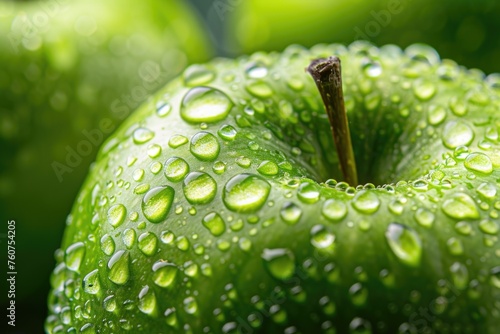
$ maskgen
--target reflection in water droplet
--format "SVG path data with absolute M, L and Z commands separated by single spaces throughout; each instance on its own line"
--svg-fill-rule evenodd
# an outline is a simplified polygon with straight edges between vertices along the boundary
M 299 187 L 297 194 L 298 198 L 304 203 L 310 204 L 314 203 L 318 201 L 320 196 L 320 193 L 318 189 L 314 184 L 308 183 L 302 183 Z
M 137 128 L 133 133 L 133 139 L 134 143 L 139 144 L 143 144 L 147 142 L 153 138 L 155 133 L 148 129 L 144 128 Z
M 491 174 L 493 171 L 493 165 L 489 157 L 486 155 L 482 153 L 471 153 L 473 154 L 469 154 L 465 160 L 464 165 L 467 169 L 477 172 L 485 174 Z
M 322 209 L 322 213 L 324 217 L 331 221 L 339 221 L 343 219 L 347 214 L 347 207 L 342 201 L 331 199 L 328 200 L 324 202 Z
M 208 203 L 212 201 L 216 194 L 217 189 L 217 185 L 215 181 L 209 174 L 201 172 L 191 172 L 185 179 L 183 183 L 183 188 L 184 194 L 187 200 L 192 204 L 204 204 Z
M 459 219 L 475 219 L 479 218 L 479 214 L 477 206 L 473 199 L 468 195 L 464 193 L 459 193 L 452 194 L 446 198 L 442 205 L 442 209 L 450 218 Z
M 257 171 L 261 174 L 267 176 L 273 176 L 278 174 L 279 170 L 279 169 L 278 165 L 274 162 L 266 160 L 265 160 L 258 166 Z
M 390 248 L 399 260 L 407 265 L 416 267 L 420 264 L 422 252 L 422 246 L 420 238 L 414 230 L 404 225 L 396 223 L 391 223 L 388 227 L 385 233 L 386 239 Z
M 367 190 L 363 190 L 358 192 L 354 198 L 352 204 L 355 209 L 361 213 L 368 214 L 374 213 L 379 209 L 380 205 L 380 201 L 377 195 L 372 191 Z
M 108 276 L 109 280 L 116 284 L 121 285 L 125 284 L 128 280 L 130 275 L 129 270 L 129 253 L 122 250 L 114 254 L 108 262 L 108 267 L 109 271 Z
M 185 121 L 193 123 L 198 123 L 202 122 L 209 123 L 220 121 L 226 118 L 233 105 L 233 103 L 227 95 L 218 89 L 207 87 L 196 87 L 188 91 L 184 97 L 181 104 L 181 116 Z
M 68 247 L 65 252 L 65 263 L 69 270 L 78 271 L 80 267 L 84 257 L 85 253 L 85 246 L 83 242 L 76 242 Z
M 202 221 L 203 225 L 204 226 L 209 230 L 211 234 L 215 236 L 219 236 L 223 234 L 224 233 L 226 228 L 225 223 L 221 216 L 217 213 L 215 212 L 211 212 L 204 217 Z
M 86 293 L 95 295 L 99 293 L 101 289 L 101 287 L 99 277 L 99 273 L 97 269 L 96 269 L 87 274 L 83 279 L 83 288 Z
M 190 66 L 184 71 L 183 76 L 184 82 L 186 86 L 192 87 L 196 86 L 205 85 L 209 83 L 214 79 L 215 75 L 214 71 L 211 70 L 204 65 L 195 64 Z
M 157 305 L 156 296 L 152 288 L 151 290 L 148 285 L 147 285 L 143 287 L 138 296 L 139 301 L 138 305 L 138 309 L 143 313 L 148 315 L 155 316 L 157 312 Z
M 215 136 L 209 132 L 201 131 L 193 136 L 190 143 L 190 150 L 193 155 L 197 158 L 202 161 L 212 161 L 216 159 L 218 155 L 220 150 L 220 146 Z
M 152 271 L 153 269 L 153 279 L 154 283 L 160 287 L 165 288 L 172 287 L 175 280 L 178 272 L 178 268 L 174 264 L 159 260 L 153 264 Z
M 469 145 L 472 141 L 474 137 L 474 133 L 470 126 L 464 122 L 460 120 L 454 120 L 448 122 L 445 126 L 443 130 L 442 139 L 444 145 L 450 149 L 454 149 L 460 146 L 465 146 Z
M 302 211 L 300 207 L 296 204 L 292 202 L 286 202 L 283 206 L 280 211 L 280 216 L 284 222 L 291 225 L 295 224 L 299 221 L 302 216 Z
M 155 234 L 151 232 L 146 232 L 142 234 L 141 234 L 138 239 L 138 246 L 142 253 L 148 256 L 150 256 L 156 253 L 158 240 Z
M 109 224 L 116 228 L 117 227 L 121 225 L 124 221 L 126 216 L 126 207 L 121 204 L 116 204 L 109 209 L 107 213 L 107 219 Z
M 170 157 L 165 163 L 165 174 L 166 178 L 170 181 L 175 182 L 182 180 L 189 171 L 190 170 L 189 166 L 185 160 L 179 157 Z

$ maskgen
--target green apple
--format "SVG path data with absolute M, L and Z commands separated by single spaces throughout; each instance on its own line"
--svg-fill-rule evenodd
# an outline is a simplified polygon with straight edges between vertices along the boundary
M 349 46 L 320 44 L 309 49 L 291 45 L 282 54 L 261 52 L 234 60 L 221 59 L 188 68 L 130 116 L 103 146 L 72 210 L 52 278 L 46 333 L 73 331 L 102 333 L 121 332 L 172 333 L 184 331 L 195 333 L 432 333 L 495 333 L 500 325 L 499 165 L 499 76 L 483 77 L 479 72 L 468 70 L 451 61 L 441 61 L 436 51 L 424 45 L 413 45 L 404 51 L 392 45 L 379 48 L 359 41 Z M 346 138 L 340 138 L 337 154 L 327 115 L 345 105 L 351 134 L 356 173 Z M 340 100 L 339 79 L 316 66 L 319 94 L 314 81 L 304 70 L 313 60 L 336 55 L 342 60 L 344 98 Z M 339 164 L 347 166 L 345 174 L 352 184 L 345 183 Z M 343 136 L 334 122 L 335 137 Z
M 273 1 L 259 0 L 220 2 L 214 8 L 219 17 L 227 24 L 227 49 L 234 53 L 246 53 L 262 50 L 281 50 L 288 45 L 294 43 L 309 46 L 322 42 L 341 42 L 348 43 L 360 39 L 368 40 L 380 45 L 392 43 L 405 47 L 413 43 L 427 43 L 436 46 L 438 52 L 444 57 L 450 58 L 466 66 L 480 68 L 488 73 L 500 71 L 497 59 L 500 59 L 500 44 L 496 32 L 499 28 L 497 17 L 500 13 L 499 1 L 491 0 L 474 1 L 470 0 L 419 1 L 405 0 L 314 0 L 310 1 L 290 0 Z
M 53 0 L 26 4 L 0 3 L 0 149 L 2 156 L 0 167 L 0 217 L 2 221 L 15 220 L 17 236 L 18 301 L 45 283 L 43 279 L 33 282 L 30 272 L 35 271 L 41 276 L 48 276 L 53 265 L 53 251 L 57 246 L 63 231 L 65 219 L 100 145 L 116 126 L 148 96 L 181 71 L 188 62 L 205 61 L 209 56 L 205 36 L 192 11 L 181 1 L 121 1 L 115 0 L 97 1 L 57 1 Z

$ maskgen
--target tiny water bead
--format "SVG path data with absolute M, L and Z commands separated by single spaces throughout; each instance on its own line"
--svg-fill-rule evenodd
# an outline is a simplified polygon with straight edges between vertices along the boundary
M 192 136 L 190 143 L 190 152 L 197 158 L 202 161 L 212 161 L 216 159 L 218 155 L 220 150 L 220 146 L 215 136 L 208 132 L 202 131 Z
M 192 204 L 205 204 L 211 202 L 215 196 L 217 191 L 217 185 L 215 181 L 209 174 L 202 172 L 190 172 L 184 180 L 183 184 L 183 188 L 184 194 L 187 200 Z
M 290 278 L 294 275 L 296 266 L 295 265 L 295 257 L 293 253 L 288 249 L 282 248 L 276 249 L 264 249 L 261 256 L 264 261 L 265 266 L 271 275 L 275 278 L 281 280 L 285 280 Z
M 171 263 L 161 260 L 159 260 L 153 264 L 152 268 L 153 272 L 153 282 L 158 286 L 164 288 L 168 288 L 172 287 L 175 280 L 177 276 L 178 270 L 177 266 Z
M 475 219 L 479 218 L 479 212 L 476 204 L 472 198 L 468 195 L 462 192 L 458 192 L 450 195 L 445 199 L 441 207 L 445 214 L 451 218 L 458 219 Z
M 493 165 L 491 159 L 486 155 L 482 153 L 470 153 L 465 160 L 464 165 L 467 169 L 477 172 L 485 174 L 491 174 L 493 171 Z
M 389 247 L 397 258 L 402 262 L 410 266 L 416 267 L 420 264 L 422 253 L 422 244 L 419 236 L 414 230 L 404 225 L 397 223 L 391 223 L 386 230 L 385 234 Z
M 235 212 L 248 213 L 257 211 L 265 204 L 271 190 L 271 185 L 259 176 L 252 174 L 242 173 L 244 174 L 239 174 L 231 178 L 224 187 L 223 196 L 223 201 L 227 208 Z
M 225 223 L 221 216 L 217 213 L 215 212 L 211 212 L 204 217 L 202 221 L 203 225 L 204 226 L 209 230 L 211 234 L 215 236 L 219 236 L 223 234 L 224 233 L 226 228 Z
M 233 105 L 233 103 L 227 95 L 218 89 L 207 87 L 195 87 L 188 91 L 182 100 L 180 113 L 182 118 L 187 122 L 194 123 L 199 123 L 203 122 L 207 123 L 211 123 L 223 120 L 226 118 Z
M 173 201 L 175 193 L 174 189 L 169 186 L 160 186 L 154 188 L 147 192 L 143 199 L 141 204 L 143 213 L 146 218 L 149 221 L 153 223 L 159 223 L 163 221 L 167 216 L 171 208 Z
M 107 213 L 107 220 L 109 224 L 115 228 L 121 225 L 124 221 L 125 220 L 127 211 L 124 205 L 120 204 L 116 204 L 109 209 Z
M 173 182 L 177 182 L 183 179 L 190 169 L 188 163 L 183 159 L 179 157 L 170 157 L 165 163 L 165 176 L 168 180 Z

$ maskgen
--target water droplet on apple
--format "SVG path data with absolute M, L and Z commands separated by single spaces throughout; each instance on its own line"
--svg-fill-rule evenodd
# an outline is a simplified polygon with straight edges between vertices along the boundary
M 449 195 L 444 201 L 442 205 L 442 209 L 446 215 L 447 215 L 451 218 L 458 219 L 475 219 L 479 218 L 479 214 L 477 206 L 473 199 L 468 195 L 464 193 L 459 192 Z
M 465 146 L 469 145 L 472 141 L 474 137 L 474 133 L 470 126 L 464 122 L 459 120 L 448 121 L 443 130 L 442 139 L 444 145 L 450 149 L 454 149 L 460 146 Z
M 493 165 L 489 157 L 486 155 L 482 153 L 470 153 L 465 160 L 464 165 L 467 169 L 485 174 L 491 174 L 493 171 Z
M 142 201 L 142 210 L 144 215 L 150 222 L 155 223 L 159 223 L 163 221 L 167 216 L 169 212 L 172 205 L 175 193 L 174 189 L 169 186 L 160 186 L 154 188 L 147 192 Z
M 209 132 L 201 131 L 193 136 L 190 143 L 190 152 L 197 158 L 202 161 L 212 161 L 216 159 L 218 155 L 220 150 L 220 146 L 215 136 Z
M 217 213 L 215 212 L 211 212 L 204 217 L 202 221 L 203 226 L 207 228 L 210 232 L 211 234 L 215 236 L 219 236 L 223 234 L 224 233 L 226 228 L 225 223 L 221 216 Z
M 213 200 L 216 194 L 217 190 L 217 185 L 215 181 L 209 174 L 202 172 L 192 172 L 188 174 L 183 183 L 183 188 L 184 194 L 187 200 L 192 204 L 204 204 L 208 203 Z
M 397 223 L 391 223 L 387 228 L 385 234 L 389 247 L 398 259 L 402 262 L 410 266 L 416 267 L 420 264 L 422 252 L 422 246 L 420 238 L 414 230 L 404 225 Z
M 203 122 L 208 123 L 218 122 L 226 118 L 233 105 L 233 103 L 225 93 L 217 89 L 208 87 L 195 87 L 188 91 L 182 100 L 180 112 L 181 116 L 186 122 L 195 123 L 199 123 Z
M 183 179 L 189 171 L 189 166 L 185 160 L 179 157 L 170 157 L 165 163 L 165 175 L 168 180 L 173 182 L 177 182 Z
M 260 209 L 266 202 L 271 190 L 270 184 L 259 176 L 251 174 L 243 173 L 233 177 L 225 184 L 223 195 L 223 201 L 227 208 L 233 211 L 245 213 L 254 212 Z
M 290 250 L 282 248 L 274 249 L 267 249 L 266 247 L 261 255 L 267 269 L 271 275 L 275 278 L 280 280 L 284 280 L 288 279 L 294 275 L 295 271 L 295 259 L 294 255 Z

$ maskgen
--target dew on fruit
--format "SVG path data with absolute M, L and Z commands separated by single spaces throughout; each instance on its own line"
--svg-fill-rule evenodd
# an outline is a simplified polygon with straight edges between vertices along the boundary
M 113 312 L 117 309 L 117 305 L 116 298 L 114 295 L 108 295 L 103 301 L 103 306 L 105 310 L 109 312 Z
M 389 247 L 397 258 L 402 262 L 410 266 L 416 267 L 420 264 L 422 253 L 422 245 L 419 235 L 412 229 L 404 225 L 397 223 L 391 223 L 387 228 L 385 235 Z
M 280 211 L 280 216 L 284 222 L 290 225 L 294 225 L 295 224 L 299 221 L 302 216 L 302 211 L 300 207 L 296 204 L 292 202 L 285 202 L 282 207 Z
M 195 123 L 199 123 L 203 122 L 208 123 L 214 123 L 225 119 L 233 106 L 233 103 L 227 95 L 218 89 L 207 87 L 195 87 L 188 91 L 184 97 L 181 103 L 180 115 L 186 122 Z
M 194 297 L 188 297 L 183 300 L 184 308 L 185 312 L 192 315 L 197 313 L 198 311 L 198 306 L 197 302 Z
M 233 126 L 229 125 L 223 125 L 217 132 L 218 134 L 223 140 L 230 141 L 234 140 L 237 134 L 237 131 Z
M 415 218 L 418 223 L 422 226 L 427 227 L 431 227 L 435 219 L 435 214 L 430 211 L 426 209 L 422 208 L 417 209 L 417 210 L 415 214 Z
M 153 316 L 156 315 L 157 311 L 157 303 L 156 296 L 153 290 L 147 285 L 141 289 L 141 290 L 138 296 L 139 301 L 138 302 L 138 308 L 142 313 Z
M 189 171 L 190 170 L 189 166 L 185 160 L 179 157 L 170 157 L 165 163 L 165 176 L 169 181 L 176 182 L 182 180 Z
M 315 185 L 307 182 L 300 184 L 297 194 L 297 197 L 304 203 L 311 204 L 316 202 L 319 200 L 320 194 L 319 190 L 317 189 Z
M 350 287 L 349 290 L 349 296 L 353 305 L 358 306 L 362 306 L 366 303 L 368 296 L 368 290 L 360 283 L 356 283 Z
M 85 255 L 85 246 L 83 242 L 77 242 L 67 247 L 67 248 L 65 252 L 65 256 L 64 260 L 67 267 L 69 269 L 73 271 L 79 271 L 79 269 L 81 265 Z
M 167 216 L 171 208 L 173 201 L 175 192 L 173 188 L 169 186 L 160 186 L 154 188 L 147 192 L 142 201 L 141 207 L 144 215 L 150 222 L 155 223 L 159 223 L 163 221 Z
M 211 234 L 215 236 L 219 236 L 223 234 L 225 232 L 226 228 L 225 223 L 221 216 L 217 213 L 216 212 L 212 212 L 206 215 L 205 215 L 202 221 L 203 226 L 208 229 Z
M 141 234 L 138 239 L 138 246 L 142 253 L 148 256 L 150 256 L 156 253 L 157 249 L 157 247 L 158 239 L 154 233 L 150 232 L 146 232 L 142 234 Z
M 279 171 L 279 167 L 278 166 L 275 162 L 267 160 L 261 162 L 257 169 L 258 172 L 263 175 L 268 176 L 272 176 L 277 175 Z
M 211 82 L 215 77 L 215 73 L 204 65 L 195 64 L 188 67 L 183 73 L 183 79 L 186 86 L 191 87 L 205 85 Z
M 479 222 L 479 228 L 482 232 L 487 234 L 494 235 L 498 234 L 500 227 L 497 222 L 494 221 L 489 219 L 484 219 Z
M 102 251 L 105 255 L 111 256 L 114 253 L 115 249 L 115 244 L 114 239 L 108 234 L 106 234 L 102 236 L 100 240 L 100 247 Z
M 190 172 L 184 180 L 183 185 L 183 191 L 186 198 L 191 204 L 205 204 L 211 202 L 215 196 L 217 191 L 217 185 L 215 181 L 209 174 L 202 172 Z
M 129 253 L 125 251 L 121 250 L 114 254 L 108 262 L 107 266 L 109 270 L 108 275 L 108 279 L 114 283 L 120 285 L 126 284 L 129 279 L 130 274 L 129 269 Z
M 99 293 L 101 289 L 101 286 L 99 278 L 99 273 L 97 269 L 95 269 L 89 273 L 83 278 L 83 282 L 82 283 L 84 292 L 90 294 L 94 295 Z
M 227 208 L 236 212 L 248 213 L 257 211 L 265 204 L 271 190 L 270 184 L 259 176 L 251 174 L 243 173 L 233 177 L 225 184 L 223 195 L 223 201 Z
M 370 214 L 375 212 L 379 209 L 380 205 L 380 200 L 376 194 L 372 191 L 367 190 L 363 190 L 358 192 L 354 198 L 352 204 L 353 206 L 358 212 L 366 214 Z
M 196 134 L 191 138 L 190 145 L 190 152 L 197 158 L 202 161 L 214 161 L 217 157 L 220 151 L 220 146 L 215 136 L 209 132 L 201 131 Z
M 456 193 L 452 194 L 445 199 L 441 207 L 444 213 L 451 218 L 457 219 L 475 219 L 479 218 L 479 212 L 476 204 L 472 198 L 468 195 L 461 192 Z
M 311 229 L 310 233 L 311 235 L 311 244 L 316 248 L 320 250 L 329 252 L 333 252 L 334 248 L 335 236 L 330 232 L 322 225 L 314 225 Z
M 342 201 L 333 199 L 329 199 L 323 204 L 321 213 L 324 217 L 331 221 L 339 221 L 343 219 L 347 214 L 347 207 Z
M 490 158 L 486 155 L 482 153 L 470 153 L 465 160 L 464 165 L 467 169 L 477 172 L 485 174 L 491 174 L 493 171 L 493 165 Z
M 246 90 L 251 94 L 256 97 L 263 98 L 267 98 L 272 96 L 274 92 L 273 91 L 271 87 L 265 82 L 264 81 L 256 80 L 257 81 L 252 81 L 246 85 Z
M 135 144 L 143 144 L 151 140 L 154 136 L 154 132 L 146 128 L 137 128 L 133 133 L 133 140 Z
M 107 220 L 109 224 L 115 228 L 121 225 L 124 221 L 125 220 L 127 211 L 124 205 L 120 204 L 116 204 L 109 209 L 107 213 Z
M 285 280 L 290 278 L 294 275 L 295 271 L 295 257 L 293 253 L 289 250 L 284 248 L 270 249 L 265 248 L 261 256 L 264 262 L 265 266 L 271 275 L 275 278 L 281 280 Z
M 158 286 L 163 288 L 167 288 L 171 287 L 177 277 L 178 269 L 174 264 L 161 260 L 159 260 L 153 264 L 152 268 L 153 272 L 153 282 Z
M 470 144 L 474 138 L 474 133 L 470 126 L 464 122 L 459 120 L 454 120 L 452 121 L 448 121 L 443 130 L 442 137 L 443 144 L 450 149 L 454 149 L 460 146 L 466 146 Z
M 467 286 L 469 282 L 469 275 L 467 267 L 463 264 L 459 262 L 456 262 L 452 264 L 450 268 L 450 272 L 452 277 L 453 283 L 457 289 L 462 290 L 464 290 Z

